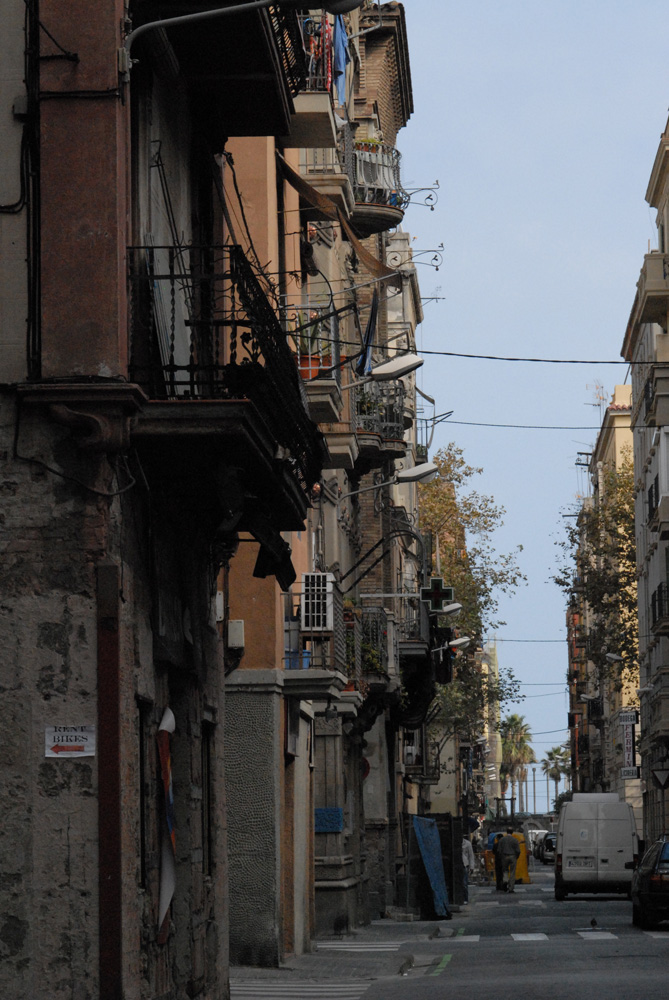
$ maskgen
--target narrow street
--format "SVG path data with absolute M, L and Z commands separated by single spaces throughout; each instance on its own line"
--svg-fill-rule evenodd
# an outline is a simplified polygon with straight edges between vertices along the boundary
M 666 996 L 666 970 L 669 957 L 669 924 L 647 933 L 631 925 L 631 903 L 622 897 L 579 897 L 556 903 L 553 897 L 553 867 L 533 871 L 531 885 L 518 885 L 512 897 L 483 886 L 472 891 L 472 902 L 446 923 L 405 923 L 378 921 L 348 938 L 318 943 L 318 953 L 291 961 L 288 968 L 264 972 L 262 977 L 240 979 L 240 970 L 232 969 L 232 1000 L 274 1000 L 304 997 L 338 1000 L 436 1000 L 475 997 L 479 1000 L 571 1000 L 578 995 L 593 1000 L 657 1000 Z

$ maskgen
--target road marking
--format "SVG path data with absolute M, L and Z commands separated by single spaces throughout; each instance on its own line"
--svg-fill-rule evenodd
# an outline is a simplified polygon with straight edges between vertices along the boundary
M 477 934 L 473 935 L 458 934 L 452 939 L 453 941 L 469 943 L 475 943 L 480 941 L 480 935 Z
M 534 900 L 524 899 L 518 901 L 519 905 L 526 906 L 532 906 L 545 907 L 546 905 L 544 901 L 540 900 Z
M 439 976 L 451 960 L 452 956 L 451 954 L 445 954 L 437 966 L 432 972 L 427 974 L 431 976 Z
M 368 989 L 371 983 L 358 981 L 353 983 L 327 982 L 296 982 L 276 984 L 268 981 L 236 983 L 231 982 L 231 1000 L 301 1000 L 360 1000 Z
M 527 933 L 511 934 L 512 939 L 515 941 L 543 941 L 548 940 L 548 936 L 544 933 Z
M 584 931 L 579 930 L 576 932 L 583 940 L 606 940 L 617 939 L 617 935 L 611 933 L 607 931 L 592 931 L 594 930 Z
M 643 931 L 646 935 L 654 939 L 661 940 L 663 939 L 669 942 L 669 933 L 663 932 Z
M 316 950 L 361 951 L 372 952 L 377 951 L 397 951 L 405 942 L 373 942 L 367 943 L 349 942 L 328 942 L 318 941 L 316 944 Z

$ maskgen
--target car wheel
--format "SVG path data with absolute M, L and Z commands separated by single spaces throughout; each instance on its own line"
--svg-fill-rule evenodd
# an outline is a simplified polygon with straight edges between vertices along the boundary
M 566 899 L 567 893 L 563 890 L 556 888 L 554 893 L 555 901 L 563 901 Z

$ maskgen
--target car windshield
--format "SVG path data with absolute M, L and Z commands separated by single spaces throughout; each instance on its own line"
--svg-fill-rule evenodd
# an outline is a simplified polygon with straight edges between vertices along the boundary
M 663 844 L 658 861 L 658 868 L 666 871 L 669 870 L 669 840 Z

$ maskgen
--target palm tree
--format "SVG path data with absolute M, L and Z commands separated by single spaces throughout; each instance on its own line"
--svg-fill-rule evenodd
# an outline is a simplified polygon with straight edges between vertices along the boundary
M 546 752 L 545 758 L 541 762 L 541 767 L 544 774 L 555 783 L 555 800 L 557 801 L 559 790 L 558 789 L 560 778 L 570 771 L 567 748 L 563 746 L 557 746 Z
M 519 755 L 522 758 L 519 765 L 519 788 L 525 790 L 525 799 L 521 796 L 520 811 L 528 811 L 527 792 L 527 787 L 528 765 L 536 762 L 536 757 L 529 743 L 524 745 L 520 749 Z
M 531 730 L 523 716 L 513 713 L 503 720 L 500 726 L 500 732 L 502 740 L 502 765 L 509 778 L 512 799 L 514 795 L 516 780 L 519 784 L 519 811 L 524 811 L 523 794 L 523 780 L 527 764 L 534 760 L 534 754 L 531 748 Z

